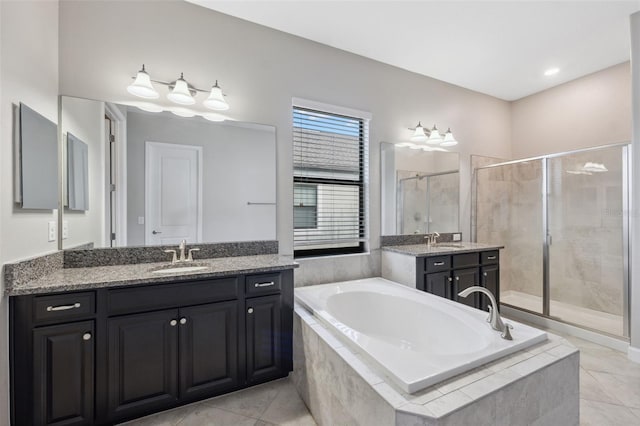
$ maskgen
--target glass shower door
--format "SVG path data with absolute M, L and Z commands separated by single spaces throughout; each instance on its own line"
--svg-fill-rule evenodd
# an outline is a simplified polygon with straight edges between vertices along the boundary
M 549 293 L 549 315 L 571 323 L 619 336 L 624 336 L 624 288 L 625 278 L 623 221 L 626 201 L 624 196 L 626 177 L 626 147 L 618 146 L 575 153 L 548 159 L 548 207 Z
M 533 160 L 486 167 L 476 170 L 476 237 L 478 242 L 505 245 L 500 254 L 500 302 L 506 304 L 537 313 L 543 313 L 543 277 L 543 253 L 545 230 L 543 226 L 543 216 L 544 160 Z

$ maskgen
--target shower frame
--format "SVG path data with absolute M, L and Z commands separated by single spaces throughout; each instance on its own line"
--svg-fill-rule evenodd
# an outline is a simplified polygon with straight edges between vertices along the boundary
M 535 315 L 572 325 L 598 333 L 629 340 L 630 332 L 630 284 L 631 280 L 630 259 L 630 226 L 629 209 L 632 191 L 630 178 L 631 168 L 631 142 L 622 142 L 587 148 L 503 162 L 475 168 L 473 172 L 475 198 L 474 213 L 474 222 L 472 227 L 474 231 L 473 240 L 477 242 L 478 196 L 478 170 L 495 168 L 532 161 L 541 161 L 542 169 L 541 195 L 542 199 L 542 231 L 541 238 L 543 258 L 542 313 L 517 306 L 504 303 L 508 307 Z M 614 335 L 550 315 L 551 290 L 550 267 L 550 254 L 551 236 L 549 232 L 549 189 L 548 185 L 549 171 L 548 162 L 552 159 L 587 152 L 622 147 L 622 232 L 623 282 L 623 336 Z

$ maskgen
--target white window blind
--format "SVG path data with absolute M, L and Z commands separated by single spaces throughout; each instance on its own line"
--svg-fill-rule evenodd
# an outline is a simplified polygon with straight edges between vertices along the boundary
M 368 135 L 368 124 L 367 120 L 298 107 L 293 107 L 293 116 L 294 204 L 294 247 L 296 255 L 313 255 L 358 252 L 364 251 L 365 233 L 365 202 L 366 150 Z

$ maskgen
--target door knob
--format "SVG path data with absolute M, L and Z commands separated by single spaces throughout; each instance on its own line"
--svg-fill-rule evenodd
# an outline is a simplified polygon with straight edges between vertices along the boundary
M 154 235 L 163 233 L 160 231 L 153 230 L 152 233 Z
M 254 313 L 253 312 L 253 308 L 248 308 L 247 312 L 250 314 Z

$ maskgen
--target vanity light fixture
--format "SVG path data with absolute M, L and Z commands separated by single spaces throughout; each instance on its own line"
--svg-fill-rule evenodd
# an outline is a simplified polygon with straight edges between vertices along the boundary
M 197 114 L 193 111 L 185 108 L 181 108 L 179 107 L 177 108 L 173 108 L 169 110 L 172 113 L 180 117 L 189 118 L 193 117 Z
M 197 101 L 193 98 L 200 92 L 205 93 L 209 93 L 209 97 L 202 103 L 206 108 L 218 111 L 224 111 L 229 109 L 229 105 L 226 100 L 217 80 L 210 90 L 205 90 L 194 87 L 185 80 L 182 72 L 179 79 L 172 82 L 161 81 L 151 79 L 143 64 L 142 68 L 134 79 L 134 82 L 127 87 L 127 91 L 131 94 L 146 99 L 155 99 L 159 98 L 159 94 L 154 88 L 152 83 L 160 84 L 168 87 L 170 92 L 166 97 L 171 101 L 180 105 L 194 105 Z
M 158 113 L 163 111 L 163 108 L 158 105 L 155 104 L 150 102 L 139 102 L 141 103 L 136 103 L 135 106 L 140 109 L 147 112 Z
M 424 128 L 419 121 L 415 129 L 409 129 L 414 131 L 414 133 L 410 138 L 411 142 L 406 142 L 395 144 L 399 147 L 407 147 L 411 149 L 421 149 L 425 151 L 447 151 L 438 147 L 449 147 L 457 145 L 458 141 L 454 137 L 449 127 L 444 136 L 440 133 L 435 125 L 429 130 Z M 426 145 L 421 143 L 426 141 Z
M 180 78 L 170 84 L 169 87 L 171 91 L 167 96 L 168 99 L 177 104 L 182 105 L 191 105 L 195 104 L 195 100 L 191 92 L 191 87 L 184 78 L 182 72 Z
M 127 91 L 131 94 L 145 99 L 156 99 L 160 97 L 157 91 L 156 91 L 151 83 L 150 75 L 145 71 L 145 65 L 143 64 L 141 70 L 137 74 L 135 78 L 134 82 L 127 87 Z
M 218 84 L 217 80 L 212 88 L 209 96 L 203 103 L 204 106 L 210 109 L 218 111 L 224 111 L 229 109 L 229 106 L 225 99 L 221 89 Z

